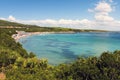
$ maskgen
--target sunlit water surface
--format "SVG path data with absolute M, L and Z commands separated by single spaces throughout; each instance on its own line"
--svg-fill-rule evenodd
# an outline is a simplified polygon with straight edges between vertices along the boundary
M 48 59 L 48 60 L 50 64 L 54 64 L 67 63 L 72 61 L 78 57 L 78 56 L 82 56 L 86 57 L 91 56 L 100 56 L 101 53 L 105 51 L 109 51 L 120 50 L 120 33 L 118 32 L 90 32 L 92 33 L 84 32 L 80 32 L 82 33 L 68 34 L 55 34 L 39 35 L 35 35 L 24 38 L 21 38 L 19 41 L 28 52 L 33 52 L 38 56 L 36 57 L 43 58 Z

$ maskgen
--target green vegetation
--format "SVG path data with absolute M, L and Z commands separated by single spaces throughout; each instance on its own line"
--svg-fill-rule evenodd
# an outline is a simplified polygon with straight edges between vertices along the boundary
M 85 58 L 81 57 L 79 58 L 75 61 L 69 64 L 62 64 L 55 66 L 49 65 L 47 60 L 41 59 L 43 60 L 36 58 L 36 57 L 33 52 L 27 53 L 28 52 L 24 49 L 23 49 L 21 44 L 17 42 L 16 44 L 15 40 L 10 36 L 15 33 L 17 33 L 14 31 L 19 30 L 29 31 L 33 31 L 37 30 L 38 27 L 34 28 L 29 28 L 28 30 L 26 26 L 25 28 L 0 28 L 0 72 L 3 72 L 6 76 L 6 80 L 120 80 L 120 50 L 117 50 L 112 53 L 113 52 L 105 52 L 99 57 L 91 57 Z M 61 29 L 66 30 L 62 28 L 39 28 L 39 31 L 48 31 L 46 30 L 52 31 L 50 30 L 58 31 Z
M 23 24 L 12 22 L 1 20 L 0 21 L 0 26 L 15 26 L 13 27 L 18 26 L 20 27 L 25 26 Z

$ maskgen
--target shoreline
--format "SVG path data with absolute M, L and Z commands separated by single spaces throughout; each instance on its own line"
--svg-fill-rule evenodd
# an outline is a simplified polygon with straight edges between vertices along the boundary
M 47 32 L 30 32 L 20 31 L 16 31 L 17 34 L 13 34 L 12 36 L 13 40 L 14 38 L 17 43 L 19 40 L 19 39 L 30 36 L 35 35 L 40 35 L 53 34 L 65 34 L 70 33 L 68 34 L 78 33 L 74 31 L 69 31 L 65 32 L 67 31 L 54 32 L 55 31 Z M 92 30 L 90 33 L 93 32 Z
M 14 38 L 17 43 L 19 39 L 30 36 L 35 35 L 41 35 L 52 34 L 59 33 L 57 34 L 68 33 L 76 33 L 72 31 L 66 32 L 29 32 L 21 31 L 17 31 L 16 30 L 17 34 L 13 34 L 12 37 L 13 38 Z

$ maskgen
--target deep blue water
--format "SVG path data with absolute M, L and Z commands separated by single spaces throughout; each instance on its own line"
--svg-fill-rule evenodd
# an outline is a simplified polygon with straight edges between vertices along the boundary
M 55 34 L 39 35 L 35 35 L 20 39 L 19 41 L 28 52 L 32 52 L 36 53 L 37 57 L 41 58 L 45 58 L 48 59 L 49 63 L 52 64 L 57 64 L 70 62 L 77 58 L 78 56 L 82 56 L 86 57 L 91 56 L 100 56 L 101 53 L 105 51 L 109 51 L 120 50 L 120 32 L 90 32 L 92 33 L 86 32 L 80 32 L 82 33 L 68 34 Z

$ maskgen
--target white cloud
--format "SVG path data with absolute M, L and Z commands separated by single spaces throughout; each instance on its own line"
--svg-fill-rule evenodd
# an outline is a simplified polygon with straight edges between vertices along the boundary
M 108 13 L 112 11 L 111 5 L 110 4 L 103 1 L 104 2 L 100 2 L 96 5 L 95 10 L 97 12 Z
M 93 13 L 95 14 L 94 16 L 94 20 L 83 19 L 81 20 L 74 20 L 68 19 L 70 20 L 63 19 L 55 20 L 51 19 L 41 20 L 16 20 L 15 17 L 11 16 L 10 16 L 7 18 L 0 18 L 1 19 L 12 21 L 14 21 L 27 24 L 32 24 L 41 26 L 45 26 L 56 27 L 56 26 L 61 27 L 73 28 L 82 29 L 93 29 L 108 30 L 113 30 L 120 31 L 120 22 L 119 20 L 115 20 L 111 15 L 110 17 L 110 12 L 114 11 L 113 10 L 114 5 L 112 8 L 111 3 L 114 1 L 110 0 L 103 0 L 99 2 L 94 6 L 96 7 L 92 9 L 88 9 L 88 11 Z M 107 2 L 108 1 L 110 2 Z
M 0 20 L 6 20 L 6 18 L 0 17 Z
M 11 14 L 8 18 L 8 20 L 13 21 L 17 20 L 15 18 L 15 16 L 14 18 Z
M 111 4 L 110 4 L 106 2 L 102 1 L 103 2 L 99 2 L 94 9 L 95 15 L 95 19 L 99 21 L 109 21 L 114 20 L 114 18 L 110 16 L 109 15 L 110 12 L 112 12 L 112 9 Z
M 94 9 L 90 9 L 95 13 L 94 19 L 95 17 L 95 21 L 94 21 L 96 25 L 95 27 L 94 25 L 94 28 L 99 29 L 112 30 L 119 30 L 120 32 L 120 22 L 119 24 L 120 21 L 116 20 L 111 16 L 110 17 L 110 12 L 112 12 L 114 7 L 110 6 L 112 5 L 110 4 L 114 1 L 110 0 L 108 1 L 111 2 L 111 3 L 108 3 L 106 2 L 107 0 L 106 1 L 104 0 L 102 1 L 101 1 L 97 3 L 95 8 Z
M 66 20 L 66 19 L 60 19 L 60 20 L 52 20 L 52 19 L 46 19 L 46 20 L 29 20 L 29 21 L 21 21 L 19 20 L 18 22 L 21 22 L 21 23 L 27 23 L 27 24 L 37 24 L 37 25 L 42 25 L 43 26 L 45 25 L 46 26 L 47 25 L 47 26 L 51 26 L 51 25 L 55 26 L 56 25 L 56 26 L 61 26 L 62 25 L 63 27 L 68 26 L 69 27 L 69 26 L 72 26 L 72 28 L 79 28 L 79 26 L 83 26 L 83 27 L 86 26 L 86 27 L 89 26 L 93 24 L 92 21 L 89 21 L 88 19 L 83 19 L 83 20 L 71 20 L 69 19 L 69 20 Z M 89 25 L 88 24 L 89 24 Z M 76 27 L 75 26 L 76 26 Z M 78 26 L 78 27 L 77 26 Z
M 115 18 L 105 15 L 95 15 L 95 19 L 98 21 L 113 21 L 114 19 Z

